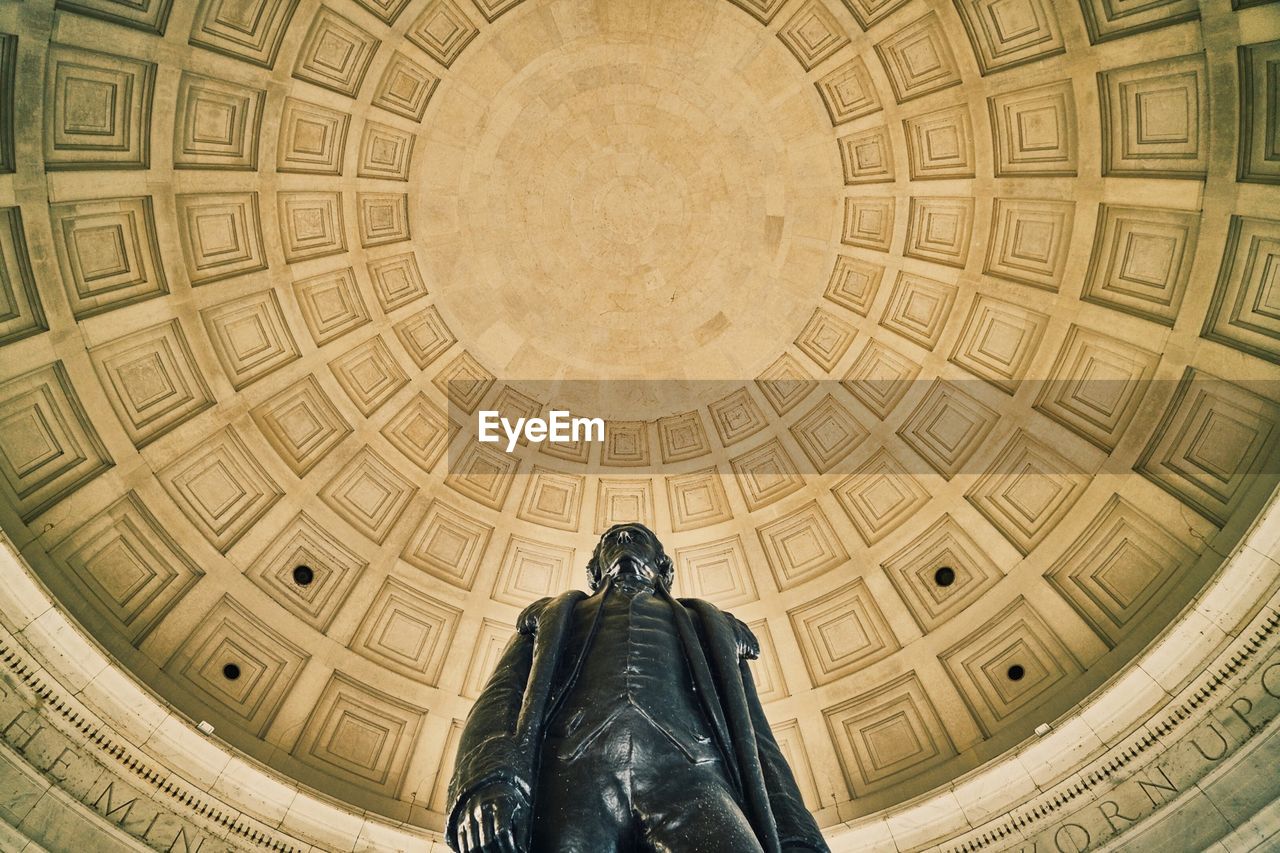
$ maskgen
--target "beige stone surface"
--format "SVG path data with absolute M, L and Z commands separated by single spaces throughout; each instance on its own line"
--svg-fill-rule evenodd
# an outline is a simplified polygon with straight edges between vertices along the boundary
M 395 824 L 421 836 L 439 828 L 454 734 L 524 603 L 576 583 L 599 530 L 632 516 L 652 525 L 679 561 L 680 591 L 721 602 L 766 636 L 766 710 L 801 760 L 818 821 L 845 845 L 926 847 L 1004 813 L 995 778 L 967 776 L 988 760 L 1017 761 L 1009 791 L 1049 790 L 1186 688 L 1211 650 L 1229 646 L 1279 582 L 1272 526 L 1233 558 L 1230 577 L 1196 598 L 1248 531 L 1280 478 L 1280 248 L 1275 65 L 1280 22 L 1274 3 L 898 0 L 264 0 L 252 9 L 231 0 L 29 0 L 0 7 L 0 525 L 47 590 L 0 584 L 3 626 L 37 649 L 46 676 L 105 715 L 107 724 L 193 784 L 233 804 L 263 785 L 255 817 L 326 848 L 395 849 Z M 609 420 L 605 447 L 463 451 L 475 408 L 532 413 L 554 404 Z M 68 849 L 93 823 L 55 792 L 10 824 L 50 849 Z M 1265 796 L 1207 833 L 1229 850 L 1275 837 L 1268 823 L 1223 839 Z M 1209 787 L 1187 801 L 1188 814 L 1223 812 Z M 1052 720 L 1056 736 L 1007 754 Z M 189 740 L 198 720 L 215 724 L 214 740 Z M 1076 707 L 1115 677 L 1096 705 Z

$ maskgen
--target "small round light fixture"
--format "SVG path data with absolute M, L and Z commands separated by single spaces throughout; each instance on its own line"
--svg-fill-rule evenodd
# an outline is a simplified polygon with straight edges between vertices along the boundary
M 1025 675 L 1025 670 L 1023 666 L 1018 664 L 1012 664 L 1007 671 L 1007 677 L 1012 681 L 1020 681 Z
M 292 571 L 292 577 L 295 584 L 305 587 L 311 584 L 314 579 L 314 571 L 310 566 L 304 565 L 297 565 Z
M 240 667 L 234 663 L 229 663 L 224 665 L 222 672 L 225 678 L 230 681 L 236 680 L 240 677 L 241 673 Z
M 934 572 L 934 580 L 937 586 L 942 587 L 948 587 L 953 584 L 956 578 L 955 570 L 949 566 L 941 566 Z

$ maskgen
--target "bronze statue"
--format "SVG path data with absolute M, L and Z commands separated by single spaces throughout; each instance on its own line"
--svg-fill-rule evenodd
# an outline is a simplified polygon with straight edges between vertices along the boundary
M 829 850 L 802 798 L 764 715 L 746 661 L 759 656 L 759 643 L 745 624 L 707 602 L 670 596 L 674 567 L 655 535 L 641 524 L 621 524 L 604 532 L 587 567 L 591 595 L 575 590 L 534 602 L 518 617 L 517 630 L 466 722 L 449 791 L 448 844 L 459 853 L 721 853 L 786 853 Z

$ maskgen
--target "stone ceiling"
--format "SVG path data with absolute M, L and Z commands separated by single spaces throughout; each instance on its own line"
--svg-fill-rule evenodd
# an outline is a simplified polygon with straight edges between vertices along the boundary
M 0 8 L 0 163 L 0 523 L 68 611 L 138 680 L 248 756 L 337 800 L 418 826 L 438 829 L 457 731 L 525 603 L 576 584 L 598 531 L 635 517 L 657 529 L 677 561 L 678 591 L 731 607 L 764 641 L 755 676 L 807 800 L 825 826 L 901 802 L 1005 752 L 1125 667 L 1202 585 L 1275 487 L 1280 379 L 1279 15 L 1259 3 L 984 0 L 330 0 L 33 0 Z M 564 402 L 611 419 L 603 446 L 523 446 L 508 456 L 458 434 L 479 407 L 525 414 Z

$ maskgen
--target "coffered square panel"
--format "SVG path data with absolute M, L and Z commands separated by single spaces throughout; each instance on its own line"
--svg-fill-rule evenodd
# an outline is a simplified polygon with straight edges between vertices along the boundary
M 136 493 L 130 492 L 86 521 L 51 552 L 66 570 L 44 580 L 59 590 L 65 584 L 76 592 L 65 600 L 73 607 L 87 607 L 131 644 L 138 645 L 204 574 L 181 547 L 159 523 Z
M 342 174 L 348 132 L 351 119 L 350 114 L 330 107 L 291 97 L 286 97 L 279 126 L 276 171 L 336 176 Z
M 884 267 L 844 255 L 838 255 L 824 296 L 829 300 L 861 316 L 867 316 L 878 292 L 884 272 Z
M 244 442 L 233 426 L 228 427 L 203 439 L 190 450 L 157 472 L 157 476 L 176 504 L 196 529 L 218 550 L 225 553 L 285 494 L 258 461 L 257 456 Z
M 369 64 L 381 43 L 374 36 L 327 7 L 322 6 L 311 20 L 310 27 L 300 47 L 293 71 L 293 76 L 348 97 L 354 97 L 360 88 Z
M 253 419 L 276 452 L 297 476 L 303 477 L 319 463 L 352 432 L 352 428 L 335 407 L 314 376 L 309 375 L 269 398 L 252 409 Z
M 548 470 L 535 465 L 531 470 L 527 479 L 527 485 L 517 513 L 518 517 L 531 522 L 556 529 L 576 532 L 579 528 L 583 498 L 586 488 L 586 476 Z
M 826 73 L 815 83 L 833 126 L 883 110 L 877 89 L 861 57 L 855 57 Z
M 431 473 L 444 454 L 449 443 L 461 428 L 457 422 L 450 419 L 443 409 L 431 402 L 425 393 L 419 392 L 398 412 L 390 418 L 381 431 L 391 444 L 424 472 Z
M 231 57 L 238 60 L 267 68 L 273 67 L 287 28 L 298 4 L 298 0 L 263 0 L 247 6 L 237 0 L 201 0 L 192 25 L 190 43 Z
M 936 13 L 928 12 L 875 44 L 875 50 L 890 81 L 896 100 L 900 103 L 959 84 L 961 78 L 945 32 Z
M 381 336 L 376 336 L 351 349 L 329 363 L 330 371 L 356 407 L 366 418 L 371 416 L 385 403 L 409 382 L 409 378 Z
M 827 684 L 886 657 L 901 648 L 864 580 L 857 579 L 788 612 L 811 682 L 816 685 Z
M 920 365 L 872 338 L 868 341 L 841 382 L 841 386 L 882 421 L 888 416 L 907 392 L 921 371 Z
M 135 0 L 129 3 L 124 3 L 117 0 L 56 0 L 56 8 L 100 19 L 118 25 L 128 27 L 163 36 L 167 27 L 173 0 Z
M 1173 325 L 1184 297 L 1197 247 L 1200 219 L 1200 212 L 1104 204 L 1100 206 L 1090 266 L 1081 298 L 1167 326 Z
M 410 565 L 461 589 L 471 589 L 477 572 L 493 532 L 492 526 L 473 517 L 465 512 L 437 499 L 431 501 L 400 556 Z
M 895 200 L 891 198 L 859 197 L 845 198 L 843 226 L 841 239 L 844 244 L 881 252 L 889 252 L 893 234 L 895 207 Z
M 1204 54 L 1194 54 L 1168 59 L 1161 59 L 1098 73 L 1098 79 L 1103 125 L 1103 175 L 1199 179 L 1206 177 L 1208 165 L 1209 104 Z
M 311 656 L 308 652 L 272 628 L 246 606 L 229 595 L 225 595 L 201 616 L 193 630 L 164 666 L 165 671 L 185 686 L 182 701 L 192 715 L 205 719 L 208 709 L 225 716 L 258 737 L 265 734 L 285 698 Z
M 161 264 L 151 197 L 147 196 L 51 204 L 49 214 L 59 266 L 72 313 L 80 319 L 169 293 L 169 286 Z
M 352 650 L 374 662 L 430 685 L 436 684 L 463 614 L 461 610 L 438 600 L 396 577 L 387 577 L 380 588 L 349 645 Z
M 1066 269 L 1074 222 L 1075 203 L 1070 201 L 1013 198 L 995 198 L 993 202 L 991 229 L 983 271 L 987 274 L 1045 290 L 1057 291 Z
M 1138 507 L 1114 494 L 1081 535 L 1046 574 L 1046 578 L 1091 626 L 1113 646 L 1129 631 L 1135 619 L 1158 602 L 1163 589 L 1192 564 L 1195 554 Z
M 450 456 L 445 482 L 452 489 L 484 506 L 498 511 L 502 508 L 514 482 L 520 463 L 519 459 L 500 450 L 472 442 L 454 456 Z
M 282 607 L 320 632 L 326 631 L 368 565 L 366 560 L 348 548 L 319 522 L 306 513 L 301 513 L 288 522 L 260 554 L 246 567 L 245 576 Z
M 652 528 L 655 523 L 655 504 L 653 482 L 647 478 L 601 478 L 597 481 L 597 496 L 593 531 L 597 536 L 612 526 L 618 524 L 637 522 Z
M 1280 221 L 1248 217 L 1232 216 L 1227 243 L 1220 266 L 1213 299 L 1203 327 L 1203 336 L 1267 360 L 1280 363 L 1280 308 L 1280 286 L 1275 273 L 1280 269 Z
M 1158 427 L 1134 468 L 1217 525 L 1224 526 L 1243 502 L 1252 480 L 1274 467 L 1277 441 L 1280 434 L 1280 405 L 1245 388 L 1195 368 L 1187 367 Z
M 928 350 L 933 350 L 946 328 L 958 290 L 956 285 L 918 275 L 902 272 L 898 277 L 879 324 Z
M 15 508 L 24 522 L 28 522 L 114 465 L 77 396 L 65 367 L 60 360 L 11 379 L 0 385 L 0 488 L 9 505 Z
M 500 563 L 493 591 L 493 599 L 523 608 L 539 598 L 557 594 L 573 584 L 575 571 L 580 569 L 574 562 L 575 549 L 568 547 L 539 541 L 521 536 L 511 535 Z
M 755 601 L 758 597 L 755 584 L 742 541 L 737 535 L 691 547 L 677 548 L 674 555 L 677 583 L 680 595 L 706 599 L 721 607 L 734 607 Z
M 848 553 L 817 500 L 810 502 L 775 520 L 758 525 L 757 532 L 778 588 L 782 590 L 788 589 L 827 572 L 848 560 Z
M 723 484 L 723 477 L 717 468 L 713 466 L 682 474 L 665 476 L 672 528 L 676 532 L 701 528 L 732 519 L 733 514 Z
M 32 267 L 22 215 L 20 207 L 0 207 L 0 346 L 47 330 L 48 326 Z
M 1090 479 L 1090 475 L 1052 448 L 1025 430 L 1018 430 L 966 494 L 966 499 L 980 512 L 1024 555 L 1030 553 L 1065 517 L 1082 494 Z
M 807 0 L 777 32 L 777 36 L 791 52 L 806 71 L 811 70 L 850 43 L 850 37 L 834 14 L 819 0 Z
M 370 322 L 370 315 L 353 268 L 348 267 L 296 280 L 292 286 L 305 325 L 317 346 L 322 346 Z
M 846 185 L 890 183 L 894 181 L 893 143 L 887 127 L 882 126 L 858 132 L 842 137 L 838 141 Z
M 1072 324 L 1058 357 L 1035 403 L 1037 409 L 1106 451 L 1113 450 L 1140 407 L 1151 385 L 1160 356 L 1126 341 Z
M 756 386 L 778 415 L 786 414 L 817 388 L 817 383 L 798 361 L 788 353 L 783 353 L 756 380 Z M 834 329 L 820 329 L 810 332 L 814 324 L 812 318 L 802 335 L 816 334 L 817 340 L 813 347 L 831 346 L 839 348 L 839 333 Z
M 720 439 L 721 444 L 728 447 L 755 434 L 767 426 L 767 418 L 747 389 L 744 387 L 710 404 L 709 409 L 712 422 Z
M 346 251 L 346 239 L 343 222 L 342 201 L 339 193 L 327 192 L 287 191 L 277 193 L 278 211 L 281 245 L 286 262 L 290 264 Z
M 47 170 L 85 169 L 145 169 L 149 166 L 152 95 L 156 71 L 156 63 L 59 44 L 50 44 L 46 59 L 44 99 L 44 165 Z
M 1076 176 L 1078 168 L 1078 131 L 1073 88 L 1070 79 L 1005 93 L 988 98 L 988 106 L 995 146 L 995 176 Z
M 956 754 L 956 750 L 923 685 L 915 673 L 911 672 L 823 710 L 829 731 L 837 750 L 846 779 L 855 796 L 862 796 L 908 778 Z
M 357 173 L 358 177 L 402 181 L 408 181 L 413 148 L 414 137 L 406 131 L 372 121 L 366 121 L 359 153 Z
M 826 473 L 852 452 L 868 436 L 868 431 L 857 420 L 852 413 L 831 394 L 827 394 L 813 408 L 797 419 L 789 430 L 818 473 Z
M 385 313 L 390 313 L 427 295 L 428 291 L 414 253 L 410 251 L 382 257 L 370 261 L 367 266 L 369 277 L 379 304 Z
M 643 421 L 606 420 L 604 430 L 604 441 L 600 449 L 600 460 L 603 465 L 627 467 L 647 467 L 651 461 L 651 456 L 647 423 Z
M 659 449 L 664 463 L 678 462 L 699 457 L 710 452 L 710 445 L 702 418 L 696 410 L 659 418 L 657 424 Z
M 107 397 L 133 443 L 140 448 L 211 407 L 214 399 L 194 359 L 179 321 L 173 320 L 128 334 L 92 348 L 90 354 Z
M 369 247 L 401 242 L 410 239 L 410 228 L 408 216 L 408 194 L 394 193 L 357 193 L 357 221 L 362 247 Z
M 1004 575 L 998 566 L 981 548 L 966 529 L 949 514 L 944 514 L 939 520 L 880 565 L 923 631 L 928 632 L 957 616 L 997 584 Z
M 442 66 L 449 67 L 480 32 L 460 4 L 450 0 L 430 0 L 406 33 L 409 40 Z
M 196 169 L 257 171 L 258 149 L 266 91 L 231 82 L 184 71 L 180 80 L 175 110 L 173 162 L 176 169 Z
M 415 122 L 420 122 L 439 82 L 439 78 L 403 53 L 396 51 L 388 63 L 376 88 L 372 105 Z
M 949 266 L 963 268 L 967 262 L 973 226 L 975 199 L 971 197 L 911 197 L 904 255 Z
M 963 103 L 906 119 L 903 124 L 911 180 L 973 178 L 976 172 L 976 160 L 973 125 L 968 108 Z
M 731 459 L 730 464 L 749 511 L 753 511 L 769 505 L 801 489 L 806 484 L 791 458 L 779 440 L 775 438 Z
M 188 279 L 196 286 L 228 278 L 265 270 L 268 266 L 263 247 L 257 192 L 209 194 L 179 194 L 175 198 Z
M 448 328 L 436 308 L 431 306 L 395 324 L 394 331 L 415 365 L 420 370 L 425 369 L 456 343 L 456 338 Z
M 882 449 L 877 451 L 848 476 L 833 487 L 832 491 L 866 544 L 874 545 L 911 518 L 927 504 L 930 496 L 928 490 L 887 450 Z
M 380 794 L 394 797 L 399 793 L 426 711 L 357 681 L 339 672 L 334 672 L 318 699 L 292 751 L 295 757 L 325 773 Z
M 1048 0 L 958 0 L 955 4 L 981 73 L 987 75 L 1063 53 L 1066 49 L 1054 4 Z
M 1280 124 L 1280 84 L 1277 80 L 1275 70 L 1280 61 L 1280 39 L 1260 44 L 1242 45 L 1238 49 L 1239 83 L 1241 95 L 1240 132 L 1238 166 L 1238 179 L 1242 181 L 1273 184 L 1280 183 L 1280 151 L 1277 147 L 1276 132 Z
M 200 312 L 215 353 L 233 387 L 239 389 L 263 378 L 300 357 L 298 346 L 284 318 L 278 298 L 273 290 L 266 290 L 227 301 L 205 309 Z
M 958 383 L 937 379 L 930 387 L 916 408 L 898 430 L 896 434 L 948 481 L 964 469 L 965 464 L 983 444 L 999 418 L 998 413 L 964 391 Z
M 1015 713 L 1045 701 L 1066 680 L 1081 673 L 1083 667 L 1043 618 L 1023 597 L 1019 597 L 985 624 L 939 656 L 981 727 L 988 736 Z
M 1129 36 L 1144 31 L 1200 18 L 1200 5 L 1193 0 L 1159 0 L 1155 2 L 1135 3 L 1124 0 L 1082 0 L 1081 4 L 1091 43 L 1096 43 Z
M 319 491 L 319 497 L 336 513 L 376 544 L 384 542 L 393 526 L 398 522 L 418 488 L 417 484 L 403 476 L 398 467 L 393 466 L 375 451 L 365 446 Z
M 1027 376 L 1028 370 L 1035 357 L 1049 322 L 1048 315 L 979 292 L 973 299 L 962 331 L 953 349 L 950 360 L 976 376 L 989 382 L 1007 394 L 1014 394 Z

